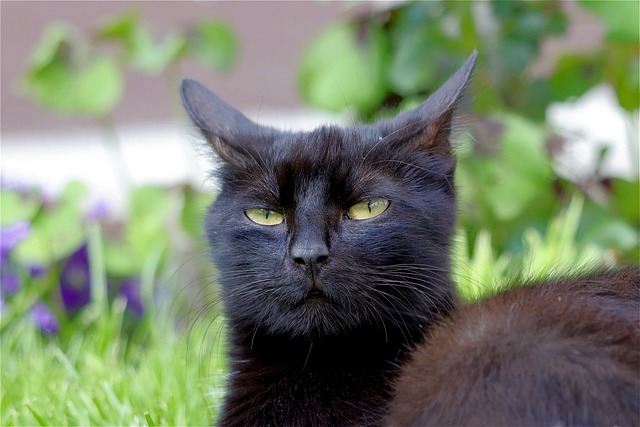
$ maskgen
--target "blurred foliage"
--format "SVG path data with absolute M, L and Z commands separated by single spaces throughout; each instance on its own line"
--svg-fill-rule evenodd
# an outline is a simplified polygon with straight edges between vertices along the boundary
M 531 69 L 539 59 L 542 43 L 550 37 L 563 37 L 570 21 L 562 1 L 541 1 L 519 2 L 494 0 L 484 2 L 460 2 L 442 1 L 401 3 L 388 9 L 349 19 L 325 30 L 312 43 L 301 62 L 299 84 L 304 97 L 311 105 L 334 111 L 348 111 L 367 121 L 418 105 L 439 87 L 466 59 L 475 48 L 480 52 L 474 78 L 473 119 L 469 120 L 467 139 L 458 148 L 457 186 L 460 194 L 460 223 L 467 230 L 471 255 L 483 230 L 490 232 L 493 251 L 520 253 L 525 249 L 522 236 L 531 228 L 539 231 L 576 196 L 585 198 L 583 219 L 575 238 L 583 244 L 590 243 L 615 250 L 617 262 L 638 264 L 638 240 L 640 221 L 638 193 L 640 186 L 637 174 L 631 178 L 602 176 L 598 166 L 590 176 L 570 180 L 558 174 L 553 167 L 554 154 L 569 143 L 544 122 L 546 109 L 553 102 L 568 100 L 581 95 L 598 84 L 607 83 L 613 87 L 621 105 L 628 110 L 638 109 L 640 101 L 638 74 L 639 52 L 639 2 L 610 3 L 585 1 L 574 5 L 599 19 L 604 27 L 605 38 L 589 52 L 566 54 L 558 58 L 551 72 L 546 75 L 534 74 Z M 637 153 L 638 138 L 629 134 L 630 153 Z
M 194 192 L 190 187 L 161 188 L 153 186 L 138 187 L 131 191 L 130 208 L 125 221 L 112 219 L 103 203 L 87 205 L 87 188 L 79 182 L 71 182 L 57 199 L 46 198 L 36 189 L 2 188 L 0 193 L 3 224 L 3 250 L 2 259 L 3 301 L 10 303 L 22 297 L 19 288 L 37 288 L 37 297 L 49 302 L 57 317 L 65 323 L 73 318 L 74 312 L 65 313 L 59 302 L 72 306 L 74 301 L 64 301 L 64 270 L 79 248 L 87 248 L 89 258 L 84 261 L 88 274 L 72 284 L 77 290 L 85 286 L 88 290 L 98 279 L 107 283 L 111 300 L 120 294 L 120 286 L 128 280 L 136 280 L 139 285 L 135 296 L 130 293 L 123 297 L 142 298 L 144 308 L 153 305 L 155 294 L 144 295 L 145 279 L 156 284 L 169 283 L 174 277 L 190 283 L 200 277 L 208 277 L 212 272 L 206 257 L 206 251 L 200 234 L 195 230 L 200 226 L 206 205 L 212 196 Z M 11 304 L 2 313 L 2 328 L 24 313 Z M 99 251 L 103 271 L 97 276 L 91 271 L 92 249 Z M 3 284 L 10 275 L 18 277 L 18 289 L 8 293 Z M 11 225 L 24 224 L 18 238 L 10 238 Z M 198 254 L 203 254 L 194 261 L 188 258 Z M 182 268 L 183 263 L 188 263 L 189 269 Z M 95 240 L 95 233 L 99 233 L 99 242 Z M 30 305 L 19 303 L 26 309 Z
M 615 266 L 615 253 L 591 242 L 578 242 L 578 230 L 583 212 L 584 200 L 577 195 L 563 212 L 551 219 L 543 233 L 533 228 L 528 228 L 522 236 L 523 249 L 520 253 L 504 252 L 496 255 L 491 243 L 491 234 L 485 230 L 481 230 L 475 242 L 474 249 L 470 250 L 466 232 L 461 229 L 454 240 L 453 272 L 460 296 L 467 301 L 472 301 L 500 291 L 506 285 L 549 279 L 592 270 L 594 266 L 603 267 Z
M 618 2 L 614 8 L 607 1 L 586 1 L 579 3 L 600 19 L 605 27 L 606 38 L 589 53 L 565 55 L 559 59 L 551 75 L 538 77 L 531 72 L 531 66 L 538 58 L 543 40 L 550 37 L 560 37 L 567 32 L 568 19 L 562 1 L 539 1 L 521 2 L 494 0 L 483 2 L 454 2 L 450 1 L 408 2 L 391 9 L 339 23 L 323 32 L 311 45 L 302 60 L 299 82 L 301 91 L 306 100 L 313 105 L 335 111 L 351 108 L 365 119 L 375 118 L 382 107 L 394 108 L 423 100 L 443 83 L 443 79 L 464 62 L 474 48 L 481 52 L 474 78 L 479 88 L 475 94 L 474 109 L 480 113 L 507 110 L 517 112 L 537 121 L 544 119 L 545 109 L 550 103 L 581 95 L 597 83 L 608 82 L 615 88 L 621 105 L 631 111 L 640 105 L 640 93 L 638 87 L 638 22 L 639 6 L 637 2 Z
M 154 399 L 139 400 L 160 391 L 174 393 L 169 384 L 185 380 L 184 369 L 190 378 L 197 376 L 198 380 L 182 386 L 184 390 L 196 384 L 204 388 L 211 362 L 217 371 L 224 369 L 221 351 L 220 325 L 212 327 L 212 322 L 220 322 L 217 289 L 209 287 L 213 270 L 207 258 L 207 251 L 198 233 L 205 207 L 212 197 L 183 186 L 173 188 L 141 187 L 133 191 L 130 211 L 125 222 L 111 217 L 103 204 L 87 204 L 86 187 L 73 181 L 57 198 L 44 195 L 36 189 L 5 186 L 1 190 L 2 256 L 0 269 L 2 354 L 3 362 L 2 424 L 33 424 L 40 416 L 46 425 L 89 424 L 139 424 L 140 408 L 147 408 L 161 424 L 183 425 L 212 418 L 204 392 L 188 399 L 166 399 L 167 408 Z M 27 359 L 48 372 L 48 388 L 34 391 L 39 370 L 16 369 L 15 362 Z M 27 336 L 42 350 L 27 357 L 25 343 L 17 339 Z M 75 372 L 72 383 L 62 391 L 56 378 L 67 375 L 69 370 Z M 97 413 L 95 405 L 88 413 L 83 410 L 83 399 L 91 396 L 100 400 Z M 117 405 L 104 397 L 115 386 L 118 399 L 132 399 Z M 53 341 L 31 337 L 36 330 L 57 337 Z M 52 409 L 65 407 L 72 401 L 75 410 L 51 413 Z M 192 402 L 201 402 L 197 411 L 186 410 Z M 133 378 L 125 370 L 139 364 Z M 185 366 L 184 357 L 191 357 L 193 366 Z M 143 393 L 146 387 L 154 387 L 155 393 Z M 140 385 L 132 382 L 134 378 L 145 379 Z M 25 400 L 30 402 L 27 406 L 13 404 Z M 120 371 L 110 371 L 113 364 L 121 367 Z M 168 374 L 166 366 L 178 367 Z M 210 341 L 200 340 L 208 332 Z M 56 349 L 52 356 L 48 346 Z
M 223 324 L 216 287 L 210 286 L 214 272 L 199 231 L 204 211 L 213 196 L 195 192 L 188 186 L 165 188 L 146 186 L 133 189 L 126 220 L 113 217 L 103 203 L 89 203 L 86 186 L 72 181 L 62 193 L 53 197 L 31 187 L 4 185 L 1 190 L 2 250 L 0 273 L 2 360 L 2 392 L 0 400 L 0 425 L 188 425 L 205 425 L 215 419 L 226 372 L 224 352 Z
M 53 112 L 94 119 L 102 131 L 116 176 L 122 180 L 122 191 L 129 195 L 128 210 L 123 217 L 113 215 L 108 204 L 93 201 L 84 183 L 72 182 L 59 194 L 52 195 L 22 184 L 1 181 L 0 335 L 2 339 L 2 384 L 0 425 L 205 425 L 215 418 L 220 382 L 208 377 L 225 371 L 217 289 L 211 286 L 213 271 L 201 233 L 202 216 L 213 196 L 183 185 L 170 188 L 155 186 L 132 187 L 111 116 L 125 92 L 125 71 L 164 77 L 177 92 L 180 62 L 193 58 L 209 69 L 225 72 L 233 67 L 237 50 L 236 35 L 226 23 L 207 19 L 157 38 L 137 14 L 128 12 L 108 19 L 91 30 L 82 31 L 68 23 L 53 23 L 45 29 L 39 45 L 34 48 L 22 81 L 24 93 L 35 103 Z
M 4 282 L 27 289 L 36 288 L 38 292 L 7 292 L 3 285 L 2 302 L 11 302 L 3 312 L 2 328 L 30 308 L 37 299 L 43 299 L 47 311 L 48 329 L 64 330 L 77 309 L 84 306 L 102 281 L 106 282 L 110 292 L 101 299 L 124 296 L 139 316 L 152 303 L 154 283 L 168 280 L 185 260 L 180 255 L 204 250 L 199 234 L 200 218 L 211 195 L 197 194 L 188 186 L 170 189 L 153 186 L 132 188 L 115 129 L 109 117 L 120 101 L 125 89 L 124 72 L 130 70 L 151 76 L 161 74 L 169 80 L 179 78 L 174 72 L 181 61 L 192 58 L 208 68 L 228 72 L 234 63 L 237 50 L 236 35 L 224 22 L 208 19 L 156 37 L 137 12 L 126 12 L 105 20 L 92 29 L 82 31 L 68 23 L 56 22 L 45 28 L 41 41 L 33 50 L 23 80 L 25 92 L 35 103 L 54 112 L 95 118 L 104 133 L 104 142 L 112 155 L 114 170 L 123 183 L 122 190 L 130 195 L 129 210 L 124 221 L 108 221 L 108 206 L 99 204 L 87 209 L 87 190 L 82 183 L 72 181 L 61 195 L 50 201 L 37 190 L 2 188 L 2 231 L 8 236 L 16 235 L 4 249 L 2 261 Z M 194 274 L 207 277 L 210 268 L 204 259 L 192 269 Z M 94 257 L 99 252 L 104 273 L 96 275 Z M 102 236 L 98 248 L 90 230 Z M 14 300 L 23 294 L 28 295 L 27 304 Z M 63 323 L 53 329 L 54 320 Z
M 27 94 L 41 106 L 57 113 L 94 117 L 102 117 L 110 114 L 120 101 L 125 90 L 124 70 L 131 69 L 149 75 L 167 73 L 184 59 L 193 58 L 207 67 L 221 71 L 228 71 L 234 63 L 237 44 L 235 33 L 225 24 L 218 21 L 206 20 L 180 31 L 171 31 L 158 40 L 142 21 L 138 13 L 128 12 L 109 19 L 89 33 L 85 33 L 68 23 L 54 23 L 45 29 L 41 41 L 31 56 L 23 87 Z

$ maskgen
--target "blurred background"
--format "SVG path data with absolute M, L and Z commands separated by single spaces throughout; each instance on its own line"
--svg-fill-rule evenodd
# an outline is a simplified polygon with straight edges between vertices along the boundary
M 474 300 L 513 280 L 524 280 L 613 265 L 638 264 L 640 215 L 639 150 L 639 3 L 630 1 L 491 1 L 481 2 L 269 2 L 196 1 L 184 2 L 1 2 L 1 283 L 2 393 L 0 397 L 0 425 L 62 425 L 71 424 L 188 425 L 213 423 L 224 382 L 224 324 L 215 279 L 201 232 L 202 215 L 217 191 L 208 174 L 211 160 L 189 124 L 179 102 L 178 86 L 182 77 L 196 78 L 255 121 L 285 129 L 309 129 L 319 124 L 368 122 L 420 104 L 477 49 L 479 57 L 464 127 L 455 142 L 458 157 L 459 225 L 454 252 L 454 278 L 462 299 Z
M 255 118 L 260 109 L 263 120 L 274 120 L 291 127 L 320 120 L 323 114 L 304 103 L 297 89 L 297 68 L 304 49 L 323 28 L 342 17 L 355 6 L 330 2 L 53 2 L 32 3 L 9 1 L 2 4 L 2 105 L 3 177 L 40 185 L 48 191 L 57 192 L 71 179 L 80 179 L 105 198 L 120 212 L 125 200 L 102 144 L 102 136 L 96 118 L 104 113 L 84 115 L 81 105 L 70 113 L 57 106 L 48 107 L 29 95 L 25 82 L 37 46 L 60 35 L 46 32 L 58 22 L 73 34 L 60 37 L 91 45 L 82 48 L 92 49 L 118 63 L 118 80 L 109 91 L 116 92 L 103 108 L 108 110 L 110 124 L 117 129 L 126 163 L 135 184 L 154 182 L 173 183 L 190 179 L 201 185 L 207 165 L 198 162 L 190 141 L 184 134 L 184 122 L 179 102 L 177 85 L 182 77 L 191 77 L 201 81 L 230 103 Z M 201 43 L 200 52 L 180 52 L 180 37 L 195 39 L 199 26 L 208 21 L 214 23 L 207 30 L 209 39 Z M 117 19 L 134 19 L 138 35 L 124 33 L 100 38 L 97 33 Z M 51 97 L 73 97 L 62 89 Z M 137 51 L 115 52 L 118 47 Z M 87 91 L 87 97 L 100 96 Z M 50 46 L 51 53 L 58 47 Z

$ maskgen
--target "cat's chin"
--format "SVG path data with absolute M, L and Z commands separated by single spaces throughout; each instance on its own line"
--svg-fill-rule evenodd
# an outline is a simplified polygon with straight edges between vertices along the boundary
M 310 337 L 337 336 L 348 335 L 350 330 L 359 328 L 360 324 L 353 316 L 345 316 L 343 308 L 326 294 L 321 292 L 309 292 L 296 304 L 288 308 L 288 313 L 281 313 L 282 318 L 286 318 L 288 322 L 279 322 L 275 325 L 279 332 L 294 337 Z M 279 329 L 284 325 L 285 329 Z
M 301 302 L 301 304 L 323 304 L 328 303 L 328 297 L 323 291 L 314 289 L 307 292 L 304 298 Z

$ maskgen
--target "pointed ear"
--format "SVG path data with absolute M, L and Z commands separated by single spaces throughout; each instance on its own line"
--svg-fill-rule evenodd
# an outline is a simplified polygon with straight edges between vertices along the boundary
M 244 167 L 255 160 L 255 143 L 265 144 L 265 140 L 272 141 L 276 131 L 271 128 L 261 126 L 253 122 L 237 110 L 196 81 L 189 79 L 184 79 L 181 84 L 180 91 L 182 102 L 193 123 L 200 129 L 203 135 L 222 159 L 231 164 Z
M 433 153 L 446 154 L 451 154 L 451 149 L 449 141 L 457 109 L 463 102 L 477 58 L 477 53 L 475 49 L 463 66 L 423 103 L 413 110 L 399 115 L 393 122 L 395 129 L 391 129 L 399 138 L 416 140 L 421 146 Z

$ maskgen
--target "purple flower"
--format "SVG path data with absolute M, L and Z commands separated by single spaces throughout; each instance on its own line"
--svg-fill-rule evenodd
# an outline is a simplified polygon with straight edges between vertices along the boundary
M 14 191 L 23 194 L 28 192 L 31 188 L 26 184 L 20 181 L 9 179 L 5 176 L 0 175 L 0 188 Z
M 47 267 L 42 265 L 34 264 L 29 267 L 29 275 L 33 278 L 37 278 L 42 276 L 46 274 L 47 272 Z
M 100 221 L 108 216 L 109 212 L 109 207 L 106 201 L 101 199 L 95 202 L 91 207 L 85 217 L 85 221 L 90 222 L 95 222 Z
M 38 328 L 43 332 L 49 334 L 53 334 L 58 332 L 59 328 L 59 324 L 58 320 L 54 314 L 51 310 L 46 304 L 41 301 L 37 301 L 31 309 L 32 317 Z
M 12 225 L 7 227 L 0 227 L 0 256 L 2 261 L 6 261 L 10 252 L 15 246 L 19 242 L 29 236 L 31 229 L 30 223 L 27 221 L 19 221 Z
M 67 312 L 71 315 L 89 303 L 91 295 L 91 279 L 87 245 L 83 244 L 74 253 L 70 255 L 61 271 L 60 278 L 60 284 L 61 298 Z
M 13 268 L 12 268 L 4 263 L 2 265 L 2 269 L 0 272 L 0 290 L 2 291 L 2 295 L 12 295 L 18 292 L 20 288 L 20 280 L 18 275 Z
M 121 283 L 119 290 L 119 294 L 125 297 L 127 301 L 127 307 L 140 317 L 144 314 L 144 307 L 141 299 L 140 292 L 140 281 L 136 279 L 128 279 Z

